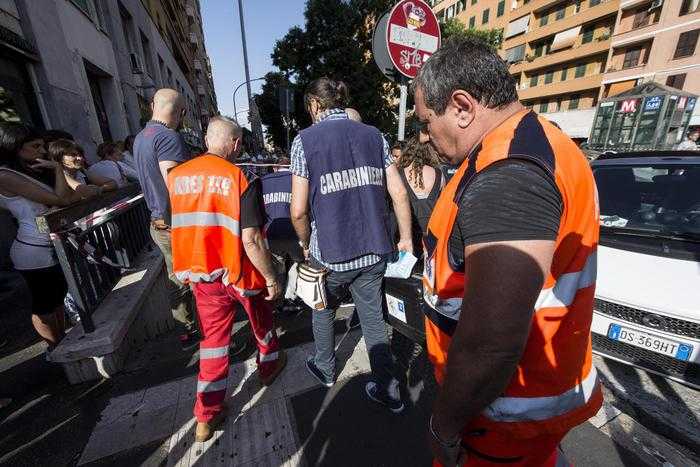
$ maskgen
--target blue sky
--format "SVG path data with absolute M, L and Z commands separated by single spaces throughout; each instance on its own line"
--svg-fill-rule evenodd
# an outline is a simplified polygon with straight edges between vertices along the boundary
M 234 88 L 245 81 L 245 74 L 237 0 L 201 0 L 202 14 L 206 47 L 212 63 L 213 75 L 219 110 L 222 114 L 233 116 L 234 110 L 232 95 Z M 305 0 L 243 0 L 243 5 L 251 80 L 260 77 L 273 69 L 270 55 L 277 40 L 283 37 L 290 28 L 295 25 L 303 26 Z M 238 90 L 236 95 L 237 111 L 248 109 L 245 85 Z M 253 93 L 259 92 L 263 81 L 251 82 Z M 239 116 L 240 123 L 247 123 L 247 113 L 241 112 Z

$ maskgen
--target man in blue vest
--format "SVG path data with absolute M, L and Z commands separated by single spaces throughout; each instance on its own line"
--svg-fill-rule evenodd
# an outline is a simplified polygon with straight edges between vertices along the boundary
M 386 326 L 382 314 L 382 283 L 386 265 L 386 258 L 394 249 L 387 228 L 387 206 L 385 194 L 388 187 L 399 224 L 400 238 L 397 249 L 412 252 L 410 207 L 406 191 L 396 168 L 390 160 L 388 144 L 376 128 L 349 119 L 344 109 L 349 101 L 345 83 L 321 78 L 309 84 L 305 96 L 305 105 L 315 123 L 295 138 L 292 147 L 292 196 L 291 213 L 293 225 L 312 266 L 327 268 L 326 287 L 329 303 L 329 309 L 313 311 L 313 329 L 315 341 L 315 354 L 307 359 L 307 369 L 327 388 L 333 385 L 335 378 L 335 363 L 333 323 L 338 299 L 348 287 L 360 319 L 374 380 L 366 384 L 365 390 L 368 397 L 397 414 L 404 409 L 394 371 L 394 363 L 390 352 Z
M 261 177 L 264 204 L 267 220 L 264 229 L 271 251 L 277 255 L 285 258 L 289 258 L 296 262 L 300 262 L 304 260 L 302 249 L 298 244 L 297 237 L 291 222 L 290 211 L 292 184 L 292 174 L 288 167 L 290 159 L 284 158 L 279 158 L 273 172 Z

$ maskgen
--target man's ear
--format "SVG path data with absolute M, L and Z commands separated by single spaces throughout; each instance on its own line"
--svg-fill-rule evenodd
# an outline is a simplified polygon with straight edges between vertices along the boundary
M 455 112 L 457 118 L 457 122 L 460 128 L 465 128 L 469 126 L 473 120 L 475 116 L 476 102 L 472 96 L 468 92 L 461 90 L 457 90 L 452 93 L 450 103 L 452 108 L 451 111 Z

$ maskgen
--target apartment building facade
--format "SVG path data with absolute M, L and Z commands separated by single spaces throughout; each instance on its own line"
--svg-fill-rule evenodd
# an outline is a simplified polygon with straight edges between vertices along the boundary
M 155 91 L 161 87 L 171 87 L 179 90 L 185 97 L 188 113 L 184 123 L 192 144 L 200 144 L 205 111 L 210 115 L 216 114 L 216 101 L 210 77 L 205 73 L 200 93 L 194 58 L 187 56 L 179 47 L 185 45 L 189 51 L 194 48 L 173 33 L 169 18 L 157 18 L 155 8 L 147 8 L 148 2 L 140 0 L 0 0 L 0 121 L 20 121 L 45 129 L 55 128 L 69 131 L 86 150 L 87 158 L 94 160 L 96 146 L 103 141 L 120 140 L 139 131 L 143 124 L 150 116 L 150 102 Z M 173 14 L 180 11 L 189 36 L 194 23 L 201 36 L 201 20 L 197 0 L 173 1 Z M 187 15 L 186 5 L 195 5 L 197 10 Z M 199 40 L 201 51 L 196 52 L 206 57 L 203 40 Z
M 700 0 L 628 0 L 622 2 L 616 24 L 607 61 L 608 65 L 602 80 L 601 98 L 616 95 L 642 83 L 653 82 L 695 94 L 700 96 L 700 50 L 698 50 L 698 40 L 700 33 Z M 695 108 L 690 123 L 691 127 L 700 125 L 700 108 Z
M 594 116 L 606 67 L 620 0 L 438 0 L 432 2 L 433 10 L 444 20 L 455 17 L 468 27 L 492 29 L 503 28 L 504 39 L 500 54 L 510 65 L 510 71 L 517 83 L 519 96 L 523 104 L 555 121 L 572 137 L 584 139 L 588 136 Z

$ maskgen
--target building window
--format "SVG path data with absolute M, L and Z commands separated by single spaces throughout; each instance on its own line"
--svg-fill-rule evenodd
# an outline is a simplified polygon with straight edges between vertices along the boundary
M 679 15 L 682 16 L 682 15 L 691 14 L 700 11 L 700 0 L 684 0 L 681 7 Z
M 639 10 L 635 13 L 632 26 L 632 29 L 635 29 L 649 25 L 650 14 L 647 8 Z
M 549 104 L 547 101 L 543 101 L 545 102 L 540 103 L 539 110 L 540 113 L 547 113 L 548 111 Z
M 569 107 L 568 105 L 568 110 L 574 110 L 578 109 L 579 106 L 580 96 L 579 94 L 573 94 L 570 96 Z
M 505 58 L 508 63 L 516 63 L 521 61 L 524 59 L 525 51 L 525 44 L 523 44 L 507 50 L 506 49 Z
M 542 17 L 540 19 L 540 27 L 546 26 L 548 23 L 549 13 L 547 12 L 548 13 L 544 13 Z
M 445 18 L 447 20 L 451 19 L 455 14 L 455 5 L 451 5 L 453 6 L 448 7 L 446 11 Z
M 666 84 L 667 86 L 682 90 L 683 88 L 686 77 L 685 73 L 681 74 L 673 75 L 667 77 Z
M 472 16 L 469 20 L 469 28 L 472 29 L 475 27 L 475 16 Z
M 152 52 L 150 47 L 150 43 L 149 41 L 143 32 L 140 32 L 140 36 L 143 49 L 144 59 L 146 70 L 151 77 L 155 77 L 154 67 L 152 59 Z
M 530 87 L 536 87 L 538 84 L 538 75 L 532 75 L 530 79 Z
M 582 0 L 576 0 L 575 5 L 575 13 L 579 13 L 581 10 Z
M 549 84 L 553 82 L 554 71 L 550 71 L 545 74 L 545 78 L 544 82 L 545 84 Z
M 566 7 L 565 6 L 561 6 L 556 12 L 555 18 L 558 20 L 564 19 L 565 15 L 565 11 Z
M 594 34 L 594 29 L 592 28 L 588 28 L 583 32 L 582 36 L 581 45 L 586 44 L 592 42 Z
M 551 45 L 551 43 L 540 42 L 540 43 L 535 46 L 534 55 L 536 57 L 540 57 L 548 53 L 549 53 L 549 49 Z
M 674 59 L 691 56 L 695 53 L 695 49 L 697 44 L 700 28 L 699 30 L 689 31 L 680 34 L 676 49 L 674 55 Z
M 475 5 L 477 4 L 477 0 L 471 0 L 471 5 Z
M 505 9 L 505 0 L 500 0 L 497 6 L 497 17 L 500 17 L 504 15 Z
M 456 14 L 458 14 L 466 8 L 466 0 L 459 0 L 456 5 Z
M 127 53 L 133 53 L 135 49 L 134 44 L 132 33 L 133 33 L 133 21 L 130 15 L 126 9 L 120 4 L 119 7 L 122 30 L 127 48 Z
M 487 24 L 489 20 L 490 9 L 485 9 L 482 14 L 482 24 Z
M 561 71 L 561 76 L 560 80 L 562 81 L 566 81 L 568 72 L 568 70 L 569 69 L 565 68 Z
M 586 64 L 578 64 L 575 71 L 575 78 L 580 78 L 585 76 L 586 72 Z
M 599 5 L 601 2 L 601 0 L 590 0 L 589 5 L 589 7 L 593 7 Z
M 624 59 L 622 67 L 624 69 L 635 67 L 639 64 L 639 61 L 641 54 L 642 49 L 639 47 L 637 48 L 629 49 L 625 52 Z

